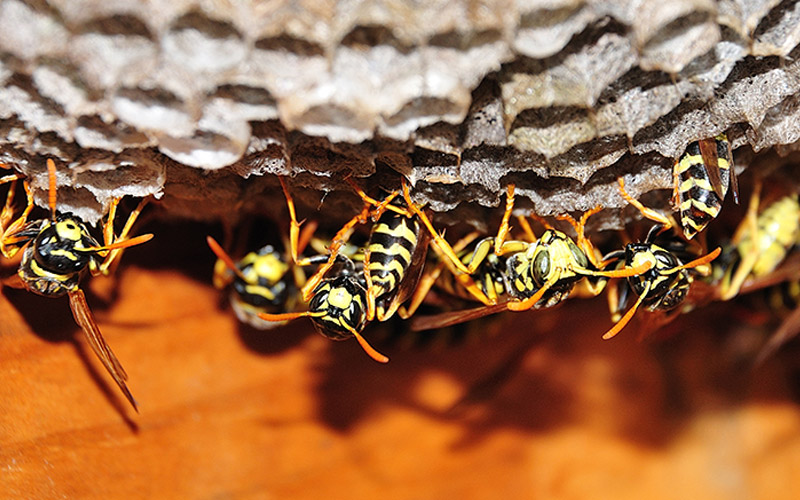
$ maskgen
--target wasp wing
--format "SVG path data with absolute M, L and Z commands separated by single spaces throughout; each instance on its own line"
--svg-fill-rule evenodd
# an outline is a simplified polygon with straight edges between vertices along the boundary
M 709 179 L 709 181 L 714 191 L 720 200 L 724 199 L 727 186 L 724 186 L 720 175 L 719 160 L 717 145 L 717 140 L 713 138 L 698 141 L 701 154 Z
M 422 276 L 430 240 L 430 234 L 423 229 L 418 232 L 417 243 L 412 254 L 410 263 L 405 272 L 404 279 L 400 282 L 396 296 L 394 300 L 399 304 L 405 303 L 413 294 Z
M 756 359 L 756 365 L 760 365 L 780 348 L 780 347 L 800 333 L 800 306 L 792 311 L 790 315 L 785 319 L 774 333 L 770 337 L 759 353 Z
M 503 303 L 493 305 L 477 307 L 478 308 L 447 312 L 430 316 L 415 317 L 412 321 L 411 328 L 415 331 L 420 331 L 441 328 L 462 323 L 508 310 L 507 303 Z
M 68 293 L 71 310 L 76 321 L 81 328 L 90 346 L 103 365 L 136 411 L 138 412 L 138 406 L 127 386 L 126 381 L 128 377 L 124 369 L 104 339 L 89 308 L 82 290 L 76 289 Z

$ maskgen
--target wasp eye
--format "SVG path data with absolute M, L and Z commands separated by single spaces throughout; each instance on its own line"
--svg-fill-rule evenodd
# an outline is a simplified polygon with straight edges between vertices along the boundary
M 545 281 L 550 271 L 550 258 L 548 250 L 544 250 L 535 255 L 533 266 L 534 267 L 533 271 L 534 277 L 540 286 Z

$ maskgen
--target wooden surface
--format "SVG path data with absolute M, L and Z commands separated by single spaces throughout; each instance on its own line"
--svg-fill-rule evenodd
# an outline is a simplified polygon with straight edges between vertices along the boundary
M 496 336 L 433 352 L 386 347 L 391 362 L 383 367 L 367 358 L 355 342 L 332 343 L 312 332 L 304 320 L 274 332 L 258 332 L 240 327 L 209 284 L 211 259 L 203 244 L 204 231 L 164 226 L 154 243 L 129 252 L 117 280 L 96 280 L 88 289 L 101 329 L 130 375 L 130 386 L 142 410 L 133 414 L 79 337 L 65 300 L 39 298 L 20 291 L 4 289 L 0 302 L 0 497 L 27 499 L 72 498 L 394 498 L 645 498 L 764 499 L 795 498 L 800 488 L 800 409 L 792 398 L 793 373 L 784 353 L 754 373 L 730 361 L 737 332 L 759 326 L 720 327 L 730 310 L 714 307 L 670 325 L 668 341 L 639 343 L 632 328 L 607 343 L 599 338 L 609 324 L 602 300 L 573 302 L 555 312 L 518 314 Z

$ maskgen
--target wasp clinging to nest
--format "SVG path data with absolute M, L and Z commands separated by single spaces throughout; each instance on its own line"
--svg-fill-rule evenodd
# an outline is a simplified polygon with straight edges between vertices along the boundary
M 730 184 L 735 202 L 738 203 L 738 187 L 730 144 L 725 133 L 718 136 L 693 142 L 688 145 L 683 155 L 676 160 L 673 170 L 673 203 L 680 209 L 681 221 L 685 238 L 691 239 L 719 214 Z
M 277 314 L 295 311 L 302 302 L 301 289 L 307 279 L 302 268 L 294 264 L 289 253 L 289 241 L 284 241 L 284 252 L 270 244 L 265 245 L 257 250 L 249 252 L 236 262 L 213 237 L 207 236 L 207 243 L 218 259 L 214 267 L 213 284 L 220 290 L 230 287 L 229 301 L 234 312 L 240 321 L 257 329 L 264 330 L 279 326 L 282 323 L 264 320 L 258 316 L 262 313 Z M 302 252 L 312 237 L 316 224 L 310 223 L 303 228 L 298 245 L 298 252 Z
M 627 268 L 637 268 L 648 267 L 646 271 L 632 275 L 618 287 L 609 288 L 609 304 L 616 324 L 602 336 L 605 340 L 612 338 L 628 324 L 640 306 L 644 306 L 650 311 L 661 311 L 666 312 L 674 310 L 685 300 L 694 278 L 694 273 L 709 274 L 711 269 L 706 270 L 706 265 L 718 257 L 721 252 L 720 247 L 704 256 L 685 262 L 687 253 L 685 242 L 673 239 L 668 243 L 657 245 L 655 237 L 673 228 L 672 220 L 653 210 L 645 207 L 625 191 L 623 178 L 619 178 L 620 192 L 624 199 L 639 210 L 643 216 L 658 223 L 650 229 L 644 241 L 636 243 L 628 243 L 623 250 L 612 252 L 604 257 L 608 267 Z M 621 311 L 625 308 L 629 297 L 629 292 L 633 292 L 638 298 L 632 307 L 622 316 Z
M 585 237 L 584 228 L 588 218 L 603 207 L 597 207 L 587 212 L 577 221 L 567 214 L 557 218 L 567 221 L 577 232 L 577 243 L 565 234 L 539 219 L 546 229 L 540 237 L 536 237 L 525 217 L 519 216 L 518 220 L 526 235 L 526 240 L 507 240 L 510 230 L 509 221 L 514 205 L 514 185 L 509 185 L 504 215 L 496 236 L 481 239 L 465 257 L 458 258 L 456 250 L 440 238 L 434 238 L 433 246 L 460 285 L 484 306 L 480 308 L 445 313 L 416 319 L 412 328 L 421 330 L 448 326 L 502 311 L 524 311 L 534 308 L 552 307 L 566 300 L 578 282 L 588 278 L 587 292 L 593 295 L 601 293 L 607 278 L 622 278 L 646 271 L 649 265 L 615 270 L 599 270 L 602 265 L 591 242 Z M 420 213 L 420 219 L 434 232 L 424 214 Z
M 13 219 L 13 195 L 9 194 L 0 220 L 3 224 L 0 249 L 6 258 L 11 258 L 21 250 L 23 254 L 17 273 L 20 281 L 18 285 L 37 294 L 49 297 L 68 295 L 73 316 L 85 335 L 90 346 L 133 407 L 138 410 L 136 403 L 126 384 L 127 376 L 121 364 L 105 341 L 88 306 L 84 293 L 79 287 L 80 280 L 87 271 L 93 275 L 108 274 L 110 267 L 119 257 L 123 249 L 146 242 L 152 238 L 152 233 L 128 239 L 131 228 L 145 204 L 144 199 L 130 215 L 118 237 L 114 232 L 114 221 L 119 199 L 114 199 L 111 204 L 107 220 L 103 226 L 103 245 L 92 236 L 84 223 L 71 213 L 58 214 L 56 210 L 56 168 L 54 162 L 48 158 L 47 163 L 49 184 L 48 199 L 51 217 L 28 222 L 27 218 L 33 208 L 33 197 L 27 181 L 24 185 L 27 196 L 27 206 L 19 217 Z

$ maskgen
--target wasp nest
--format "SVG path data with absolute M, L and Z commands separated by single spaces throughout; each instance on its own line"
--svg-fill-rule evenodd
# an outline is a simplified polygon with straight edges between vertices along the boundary
M 588 209 L 597 204 L 620 208 L 615 178 L 625 176 L 632 195 L 671 187 L 671 164 L 689 142 L 728 131 L 740 170 L 759 152 L 775 148 L 780 154 L 795 148 L 800 134 L 800 8 L 796 2 L 771 0 L 517 1 L 504 0 L 419 2 L 387 1 L 252 2 L 51 0 L 4 0 L 0 5 L 0 125 L 2 132 L 2 160 L 26 172 L 39 192 L 45 185 L 44 158 L 60 162 L 59 184 L 74 187 L 59 191 L 59 202 L 88 220 L 97 220 L 113 195 L 162 196 L 164 208 L 178 216 L 213 218 L 283 203 L 280 197 L 263 196 L 277 185 L 271 174 L 296 176 L 295 183 L 326 192 L 347 190 L 346 174 L 383 184 L 381 172 L 398 171 L 415 185 L 415 197 L 442 212 L 460 208 L 478 220 L 481 206 L 496 206 L 507 183 L 516 182 L 519 196 L 541 215 Z M 305 198 L 318 204 L 320 194 Z

